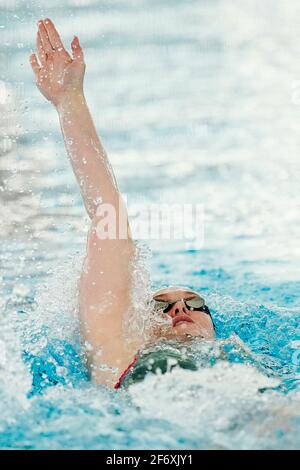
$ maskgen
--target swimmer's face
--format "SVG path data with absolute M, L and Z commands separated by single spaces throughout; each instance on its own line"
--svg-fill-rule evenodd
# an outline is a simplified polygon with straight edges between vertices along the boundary
M 214 329 L 211 318 L 206 312 L 188 309 L 184 301 L 185 300 L 194 298 L 199 295 L 193 291 L 178 287 L 170 287 L 157 292 L 153 295 L 154 300 L 169 302 L 171 305 L 166 309 L 167 311 L 161 311 L 157 313 L 165 320 L 162 326 L 155 328 L 155 335 L 162 337 L 183 339 L 189 337 L 201 337 L 207 339 L 214 339 L 215 337 Z

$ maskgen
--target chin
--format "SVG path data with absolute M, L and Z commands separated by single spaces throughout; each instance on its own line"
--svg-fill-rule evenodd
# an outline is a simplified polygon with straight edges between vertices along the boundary
M 194 324 L 195 325 L 187 325 L 183 324 L 173 328 L 173 336 L 179 338 L 190 337 L 188 338 L 195 337 L 196 337 L 204 339 L 214 339 L 214 334 L 211 334 Z
M 199 329 L 195 324 L 188 324 L 184 323 L 174 327 L 160 328 L 153 331 L 153 339 L 163 339 L 161 338 L 170 339 L 183 339 L 181 340 L 187 339 L 191 337 L 203 337 Z
M 177 335 L 186 335 L 199 336 L 200 334 L 198 328 L 196 328 L 194 324 L 188 323 L 183 323 L 179 325 L 174 327 L 173 328 L 174 334 Z

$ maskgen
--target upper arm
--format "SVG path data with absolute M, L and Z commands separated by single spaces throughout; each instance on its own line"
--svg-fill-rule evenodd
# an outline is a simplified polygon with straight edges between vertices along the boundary
M 97 382 L 112 385 L 131 360 L 136 351 L 130 350 L 124 338 L 123 325 L 123 319 L 131 305 L 131 265 L 134 254 L 134 246 L 131 237 L 124 239 L 109 239 L 101 240 L 97 233 L 97 226 L 101 221 L 100 217 L 95 217 L 88 235 L 87 252 L 82 271 L 80 285 L 80 310 L 81 332 L 86 344 L 87 355 L 92 377 Z M 103 370 L 103 363 L 109 367 Z

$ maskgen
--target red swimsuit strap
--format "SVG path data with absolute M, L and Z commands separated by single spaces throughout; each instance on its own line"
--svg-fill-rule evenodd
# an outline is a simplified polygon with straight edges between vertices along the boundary
M 123 372 L 116 383 L 115 382 L 114 389 L 118 389 L 120 386 L 122 381 L 127 373 L 137 360 L 137 356 L 134 357 L 134 358 L 128 366 Z

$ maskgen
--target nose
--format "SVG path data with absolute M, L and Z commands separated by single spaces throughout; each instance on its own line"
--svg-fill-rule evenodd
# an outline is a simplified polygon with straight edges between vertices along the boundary
M 189 310 L 187 309 L 183 300 L 179 300 L 174 304 L 169 312 L 168 312 L 171 317 L 173 318 L 177 315 L 181 314 L 185 314 L 187 315 L 189 314 Z

